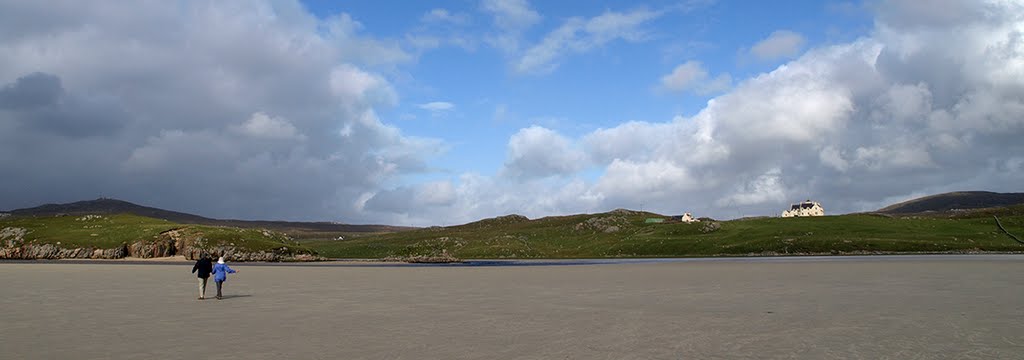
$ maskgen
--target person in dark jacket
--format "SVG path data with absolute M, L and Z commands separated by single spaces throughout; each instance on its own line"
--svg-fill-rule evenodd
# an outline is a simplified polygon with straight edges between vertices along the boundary
M 222 299 L 222 286 L 226 279 L 228 273 L 236 273 L 237 271 L 232 269 L 225 264 L 224 258 L 222 255 L 218 260 L 217 265 L 215 265 L 213 269 L 215 284 L 216 284 L 217 292 L 216 298 L 219 300 Z
M 196 273 L 199 280 L 199 300 L 205 299 L 205 292 L 208 279 L 213 270 L 212 261 L 209 256 L 204 254 L 196 262 L 192 270 L 192 273 Z

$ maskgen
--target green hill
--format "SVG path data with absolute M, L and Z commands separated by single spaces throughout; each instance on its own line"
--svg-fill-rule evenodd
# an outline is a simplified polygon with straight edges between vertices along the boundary
M 0 217 L 0 258 L 92 258 L 149 257 L 180 255 L 192 258 L 203 252 L 223 254 L 236 261 L 255 260 L 310 260 L 320 256 L 336 258 L 516 258 L 574 258 L 850 254 L 900 253 L 1024 252 L 1024 246 L 999 230 L 992 216 L 998 216 L 1009 233 L 1024 235 L 1024 204 L 1005 207 L 928 213 L 923 215 L 863 214 L 800 218 L 759 218 L 719 221 L 709 219 L 688 225 L 654 213 L 619 210 L 606 213 L 548 217 L 533 220 L 517 215 L 504 216 L 457 226 L 425 228 L 392 233 L 350 236 L 343 240 L 317 240 L 295 241 L 290 235 L 274 230 L 188 224 L 129 214 L 104 215 L 16 216 Z
M 992 215 L 998 215 L 1009 232 L 1024 235 L 1024 205 L 975 213 L 960 213 L 953 217 L 899 217 L 877 214 L 861 214 L 800 218 L 763 218 L 715 222 L 707 220 L 691 224 L 677 222 L 647 223 L 647 218 L 666 218 L 657 214 L 620 210 L 607 213 L 553 217 L 531 220 L 515 215 L 489 219 L 458 226 L 429 228 L 336 241 L 324 240 L 303 242 L 323 256 L 338 258 L 384 258 L 447 253 L 459 258 L 581 258 L 815 254 L 980 252 L 1021 252 L 1024 247 L 997 229 Z
M 181 224 L 188 224 L 257 229 L 265 229 L 283 232 L 297 238 L 350 236 L 371 233 L 389 232 L 406 230 L 411 228 L 382 225 L 356 225 L 327 222 L 305 222 L 254 220 L 214 219 L 192 214 L 139 205 L 125 201 L 107 198 L 60 204 L 49 204 L 28 208 L 5 211 L 13 216 L 27 217 L 81 216 L 91 214 L 107 215 L 128 214 L 157 219 L 161 219 Z
M 999 193 L 983 191 L 966 191 L 964 192 L 952 192 L 922 197 L 891 205 L 876 211 L 881 213 L 896 214 L 903 214 L 958 211 L 973 209 L 1010 206 L 1024 204 L 1024 193 Z
M 165 220 L 127 214 L 107 215 L 90 214 L 79 216 L 63 216 L 35 217 L 15 216 L 0 218 L 0 258 L 119 258 L 128 256 L 144 258 L 183 255 L 190 259 L 204 252 L 221 255 L 236 261 L 257 260 L 284 260 L 312 258 L 315 253 L 310 249 L 297 243 L 284 234 L 268 230 L 198 225 L 184 225 Z

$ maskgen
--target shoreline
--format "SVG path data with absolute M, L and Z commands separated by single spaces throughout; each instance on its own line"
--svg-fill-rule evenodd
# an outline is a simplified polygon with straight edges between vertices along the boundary
M 735 262 L 761 263 L 772 262 L 781 263 L 814 262 L 918 260 L 965 260 L 1024 261 L 1024 253 L 991 252 L 973 253 L 926 253 L 813 255 L 755 256 L 670 257 L 622 258 L 536 259 L 469 259 L 454 263 L 413 263 L 389 261 L 382 261 L 374 259 L 330 259 L 321 261 L 301 262 L 229 262 L 235 265 L 242 266 L 330 267 L 504 267 L 602 265 L 625 264 L 696 263 L 712 263 Z M 156 258 L 86 259 L 0 259 L 0 264 L 64 264 L 87 265 L 112 264 L 119 265 L 193 265 L 193 261 L 185 260 L 183 256 Z

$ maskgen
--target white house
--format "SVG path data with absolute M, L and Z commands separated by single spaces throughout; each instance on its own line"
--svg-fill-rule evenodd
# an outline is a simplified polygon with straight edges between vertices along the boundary
M 795 204 L 792 204 L 790 209 L 783 212 L 781 217 L 796 217 L 819 216 L 825 216 L 824 210 L 820 203 L 808 200 L 803 202 Z
M 687 212 L 683 214 L 681 218 L 681 222 L 688 223 L 700 222 L 700 220 L 695 218 L 688 212 Z

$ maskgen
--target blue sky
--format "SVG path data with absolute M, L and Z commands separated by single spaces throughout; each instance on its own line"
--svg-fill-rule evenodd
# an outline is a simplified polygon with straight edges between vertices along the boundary
M 412 60 L 391 70 L 397 79 L 393 83 L 402 98 L 397 106 L 379 111 L 382 117 L 408 134 L 443 139 L 452 146 L 450 152 L 431 163 L 454 174 L 470 171 L 488 174 L 499 171 L 507 139 L 524 126 L 539 125 L 576 137 L 600 128 L 612 127 L 627 121 L 662 122 L 676 115 L 693 115 L 718 93 L 669 92 L 659 87 L 659 79 L 686 61 L 699 60 L 712 75 L 726 73 L 738 80 L 770 70 L 806 49 L 826 44 L 853 40 L 870 32 L 872 19 L 865 4 L 846 2 L 788 1 L 781 4 L 764 2 L 658 1 L 641 3 L 633 1 L 570 1 L 527 3 L 540 17 L 537 24 L 523 32 L 522 47 L 531 47 L 572 17 L 591 18 L 605 14 L 649 10 L 660 14 L 634 28 L 641 36 L 636 40 L 616 39 L 587 50 L 561 56 L 554 70 L 522 73 L 514 70 L 515 57 L 487 44 L 479 35 L 494 31 L 493 16 L 484 10 L 484 5 L 475 1 L 453 1 L 430 3 L 303 1 L 311 12 L 322 19 L 345 13 L 361 24 L 361 34 L 398 43 L 413 36 L 462 37 L 474 43 L 468 46 L 444 45 L 424 51 Z M 793 31 L 802 39 L 792 54 L 763 59 L 749 53 L 750 48 L 779 30 Z M 419 106 L 433 102 L 450 102 L 455 108 L 435 114 Z M 437 10 L 458 18 L 454 21 L 424 20 Z
M 258 0 L 187 0 L 176 2 L 5 2 L 0 5 L 0 168 L 0 210 L 105 196 L 218 218 L 314 220 L 405 225 L 451 225 L 515 212 L 532 218 L 626 208 L 721 218 L 778 214 L 791 203 L 814 198 L 831 214 L 872 210 L 913 197 L 958 190 L 1019 191 L 1024 172 L 1024 96 L 1024 4 L 994 0 L 906 0 L 743 2 L 733 1 L 573 1 L 475 0 L 432 2 Z

